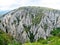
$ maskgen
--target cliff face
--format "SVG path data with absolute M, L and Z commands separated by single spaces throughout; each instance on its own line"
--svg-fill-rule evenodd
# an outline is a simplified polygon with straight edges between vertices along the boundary
M 60 27 L 60 11 L 58 10 L 51 9 L 40 7 L 23 7 L 13 10 L 6 14 L 2 16 L 1 20 L 0 21 L 0 29 L 1 29 L 5 32 L 12 35 L 16 40 L 22 42 L 23 43 L 27 41 L 32 41 L 30 42 L 35 41 L 36 41 L 40 38 L 42 37 L 42 38 L 46 39 L 47 36 L 50 36 L 50 33 L 53 29 L 54 28 Z

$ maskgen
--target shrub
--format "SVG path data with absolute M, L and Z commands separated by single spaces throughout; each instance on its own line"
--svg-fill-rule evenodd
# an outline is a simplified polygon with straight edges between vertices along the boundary
M 22 44 L 16 41 L 14 41 L 13 37 L 11 35 L 7 34 L 1 30 L 0 31 L 0 45 L 20 45 Z
M 57 36 L 60 32 L 60 28 L 56 28 L 55 30 L 54 28 L 52 32 L 51 30 L 51 34 L 55 36 Z

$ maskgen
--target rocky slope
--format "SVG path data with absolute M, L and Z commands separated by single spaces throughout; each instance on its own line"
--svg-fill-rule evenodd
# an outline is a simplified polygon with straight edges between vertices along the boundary
M 45 40 L 47 36 L 50 36 L 50 33 L 53 29 L 54 28 L 60 27 L 60 11 L 58 10 L 48 8 L 40 7 L 20 7 L 20 8 L 13 10 L 3 15 L 1 19 L 0 20 L 0 29 L 1 29 L 5 32 L 12 35 L 16 40 L 22 42 L 23 43 L 29 41 L 34 42 L 32 41 L 36 41 L 40 38 L 44 38 Z

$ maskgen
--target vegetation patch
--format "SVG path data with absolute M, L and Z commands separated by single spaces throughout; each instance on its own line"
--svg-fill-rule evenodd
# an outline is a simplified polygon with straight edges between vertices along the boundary
M 13 38 L 10 34 L 7 34 L 1 30 L 0 31 L 0 45 L 20 45 L 22 44 L 18 42 L 14 39 Z

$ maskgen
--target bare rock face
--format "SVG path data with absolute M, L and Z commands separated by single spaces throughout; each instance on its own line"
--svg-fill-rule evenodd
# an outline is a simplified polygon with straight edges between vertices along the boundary
M 6 14 L 2 16 L 0 23 L 0 29 L 1 29 L 5 32 L 11 35 L 18 41 L 22 42 L 23 43 L 29 41 L 34 42 L 32 41 L 36 41 L 40 38 L 44 38 L 45 40 L 47 36 L 50 36 L 50 33 L 53 29 L 54 28 L 60 27 L 60 11 L 58 10 L 51 9 L 40 7 L 23 7 L 13 10 Z

